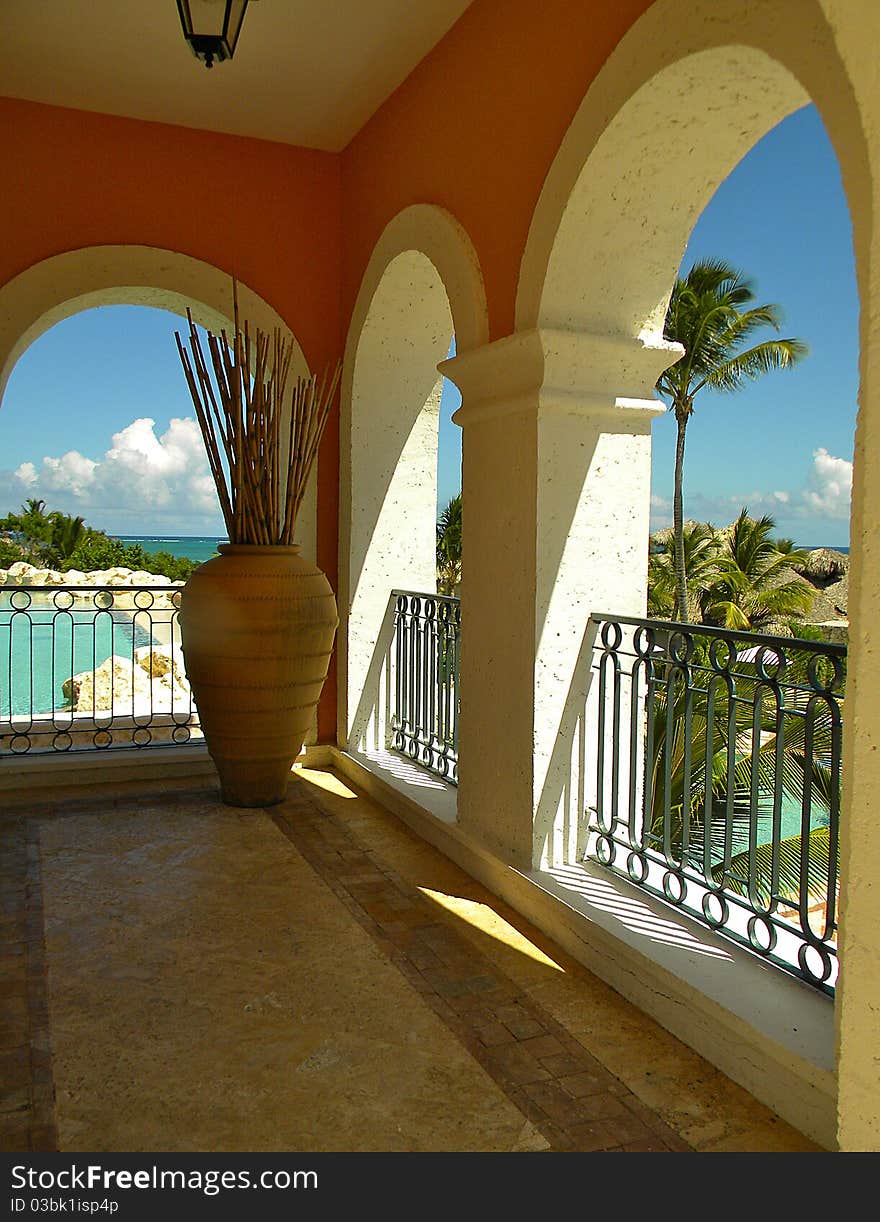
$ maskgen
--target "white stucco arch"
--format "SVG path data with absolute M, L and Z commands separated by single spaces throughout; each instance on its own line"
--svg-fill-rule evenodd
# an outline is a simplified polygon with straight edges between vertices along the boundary
M 722 5 L 710 0 L 657 0 L 626 34 L 594 81 L 568 130 L 539 196 L 520 270 L 515 321 L 521 346 L 552 354 L 562 334 L 583 353 L 579 373 L 568 367 L 564 386 L 607 396 L 609 404 L 650 399 L 659 370 L 674 354 L 663 349 L 662 329 L 669 293 L 692 226 L 722 179 L 764 133 L 808 100 L 817 104 L 837 154 L 850 209 L 860 298 L 860 404 L 856 439 L 852 517 L 852 591 L 841 844 L 841 981 L 835 1008 L 837 1029 L 836 1069 L 824 1098 L 838 1110 L 837 1138 L 842 1149 L 880 1149 L 876 1050 L 880 1007 L 880 952 L 874 934 L 880 915 L 875 879 L 880 871 L 880 843 L 875 814 L 880 792 L 878 756 L 880 660 L 870 630 L 880 614 L 880 542 L 874 525 L 880 515 L 880 331 L 880 242 L 874 220 L 880 199 L 880 101 L 875 58 L 880 29 L 880 8 L 871 0 L 746 0 Z M 745 1084 L 795 1122 L 831 1144 L 835 1125 L 808 1091 L 798 1101 L 770 1078 Z M 647 482 L 629 479 L 609 517 L 608 546 L 622 553 L 633 543 L 613 523 L 646 516 Z M 561 594 L 537 573 L 536 710 L 541 703 L 540 648 L 543 609 Z M 540 395 L 546 393 L 554 362 L 544 359 Z M 581 511 L 575 507 L 565 528 L 570 539 Z M 542 535 L 540 490 L 537 533 Z M 595 603 L 589 590 L 581 603 Z
M 387 226 L 374 249 L 353 310 L 344 357 L 341 399 L 340 505 L 340 664 L 338 732 L 340 744 L 355 746 L 371 713 L 371 679 L 377 663 L 377 644 L 392 587 L 435 591 L 436 474 L 441 377 L 436 366 L 446 357 L 453 334 L 460 349 L 469 351 L 485 343 L 488 335 L 487 309 L 478 262 L 467 234 L 449 213 L 434 205 L 415 205 L 398 214 Z
M 693 225 L 723 179 L 766 132 L 811 99 L 819 109 L 839 156 L 857 241 L 869 184 L 865 141 L 851 83 L 820 0 L 744 0 L 724 7 L 709 0 L 658 0 L 626 34 L 593 82 L 567 131 L 538 199 L 520 269 L 516 308 L 517 332 L 540 326 L 643 339 L 647 344 L 660 339 L 671 286 Z
M 38 338 L 56 324 L 84 310 L 107 305 L 125 304 L 159 308 L 184 317 L 189 307 L 197 323 L 215 331 L 232 326 L 231 275 L 215 266 L 178 252 L 138 245 L 104 245 L 78 249 L 43 259 L 0 287 L 0 405 L 10 374 L 21 354 Z M 238 282 L 240 316 L 269 334 L 277 326 L 286 340 L 293 342 L 292 376 L 308 375 L 308 366 L 298 341 L 275 309 L 246 284 Z M 313 472 L 296 531 L 304 553 L 314 559 L 317 511 L 316 476 Z

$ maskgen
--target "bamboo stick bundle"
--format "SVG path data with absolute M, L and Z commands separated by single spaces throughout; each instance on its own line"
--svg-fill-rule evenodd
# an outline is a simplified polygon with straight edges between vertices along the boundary
M 191 315 L 187 310 L 189 352 L 179 332 L 174 335 L 207 453 L 208 461 L 231 544 L 292 546 L 297 518 L 340 379 L 341 361 L 321 377 L 297 378 L 289 396 L 287 390 L 293 353 L 293 340 L 285 340 L 277 327 L 270 336 L 257 328 L 252 336 L 247 319 L 241 328 L 236 285 L 233 281 L 233 337 L 207 332 L 207 358 Z

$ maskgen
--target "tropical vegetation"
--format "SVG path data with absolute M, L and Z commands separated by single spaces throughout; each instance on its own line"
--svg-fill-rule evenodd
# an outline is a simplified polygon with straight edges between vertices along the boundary
M 779 331 L 782 313 L 776 304 L 755 304 L 754 284 L 738 270 L 718 258 L 696 262 L 684 278 L 676 279 L 664 326 L 664 338 L 682 344 L 685 355 L 662 374 L 656 386 L 675 416 L 677 428 L 673 501 L 674 573 L 674 618 L 688 623 L 690 597 L 687 584 L 682 497 L 686 428 L 694 411 L 695 399 L 704 389 L 730 393 L 774 370 L 791 369 L 807 354 L 808 348 L 799 338 L 769 339 L 747 346 L 756 333 L 768 327 Z
M 7 568 L 19 561 L 62 572 L 73 570 L 84 572 L 120 567 L 167 577 L 172 580 L 186 580 L 197 566 L 197 562 L 173 556 L 168 551 L 146 552 L 139 543 L 126 543 L 86 524 L 81 516 L 72 517 L 56 510 L 47 511 L 45 501 L 31 498 L 15 513 L 10 513 L 0 519 L 0 567 Z
M 773 895 L 788 897 L 794 907 L 802 890 L 812 902 L 827 903 L 828 881 L 836 872 L 836 845 L 830 829 L 831 813 L 839 804 L 839 780 L 832 761 L 839 758 L 840 712 L 846 677 L 845 661 L 836 673 L 831 662 L 795 645 L 786 648 L 785 679 L 777 688 L 761 675 L 757 650 L 725 646 L 719 657 L 731 660 L 722 677 L 710 654 L 711 638 L 694 631 L 689 662 L 683 667 L 662 651 L 652 660 L 646 766 L 646 827 L 653 847 L 703 872 L 704 839 L 710 844 L 709 874 L 711 883 L 770 907 Z M 718 531 L 708 523 L 686 522 L 681 533 L 688 620 L 698 625 L 821 640 L 822 633 L 804 622 L 817 589 L 803 576 L 810 571 L 810 556 L 783 538 L 773 538 L 774 522 L 771 517 L 751 518 L 745 508 L 734 523 Z M 654 537 L 649 562 L 649 616 L 678 620 L 675 535 L 668 530 Z M 798 833 L 774 841 L 774 806 L 799 810 L 807 797 L 811 825 L 806 840 Z M 834 696 L 815 698 L 809 670 L 812 664 L 814 678 L 828 685 Z M 767 657 L 772 672 L 775 662 L 772 652 Z
M 814 901 L 826 900 L 829 878 L 834 877 L 836 846 L 829 828 L 832 811 L 839 805 L 839 780 L 832 761 L 839 758 L 841 677 L 825 676 L 836 696 L 814 700 L 807 677 L 812 655 L 795 648 L 787 650 L 785 680 L 778 694 L 759 672 L 759 663 L 749 650 L 734 660 L 725 678 L 718 678 L 705 649 L 698 644 L 686 672 L 667 659 L 652 664 L 646 818 L 650 841 L 660 851 L 668 850 L 673 858 L 700 871 L 707 820 L 711 881 L 745 897 L 751 888 L 756 903 L 771 906 L 773 890 L 795 903 L 802 889 Z M 780 803 L 800 810 L 806 795 L 811 824 L 804 852 L 800 833 L 783 838 L 775 854 L 776 876 L 774 881 L 773 824 L 777 789 Z
M 679 615 L 678 550 L 674 532 L 663 532 L 657 536 L 649 557 L 648 611 L 651 616 L 744 631 L 798 633 L 809 610 L 816 590 L 800 575 L 808 560 L 808 553 L 794 547 L 789 539 L 774 538 L 775 520 L 767 514 L 755 520 L 744 507 L 736 521 L 722 530 L 716 530 L 709 524 L 692 522 L 682 525 L 680 551 L 685 578 L 686 616 Z
M 453 595 L 461 583 L 462 573 L 462 498 L 460 493 L 449 501 L 438 519 L 436 538 L 436 555 L 438 592 L 442 594 Z

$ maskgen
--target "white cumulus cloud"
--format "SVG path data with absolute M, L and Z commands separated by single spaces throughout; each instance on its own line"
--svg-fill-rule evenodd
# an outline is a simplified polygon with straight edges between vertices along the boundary
M 120 533 L 223 533 L 222 521 L 200 431 L 194 419 L 174 418 L 159 436 L 153 419 L 145 417 L 137 419 L 115 434 L 104 456 L 96 461 L 73 449 L 59 456 L 44 456 L 40 465 L 24 461 L 13 472 L 0 472 L 0 511 L 16 509 L 25 497 L 43 498 L 52 509 L 82 515 L 89 524 Z
M 711 522 L 717 526 L 729 524 L 745 506 L 752 516 L 770 515 L 776 520 L 812 522 L 827 521 L 848 521 L 850 513 L 853 465 L 850 460 L 832 455 L 824 446 L 815 450 L 802 487 L 792 490 L 778 489 L 770 492 L 754 489 L 729 496 L 715 496 L 699 493 L 685 496 L 684 517 Z M 651 531 L 670 525 L 672 521 L 672 500 L 653 494 L 651 500 Z
M 836 519 L 849 519 L 853 473 L 853 462 L 831 455 L 824 447 L 814 451 L 813 462 L 804 494 L 804 501 L 807 508 L 817 513 Z

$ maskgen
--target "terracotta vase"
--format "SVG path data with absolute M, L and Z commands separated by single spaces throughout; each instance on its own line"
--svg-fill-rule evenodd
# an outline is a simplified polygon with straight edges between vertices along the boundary
M 307 734 L 325 680 L 338 621 L 335 597 L 323 572 L 299 554 L 299 547 L 227 545 L 219 547 L 221 553 L 196 569 L 183 588 L 180 613 L 181 638 L 187 672 L 206 742 L 219 773 L 223 801 L 232 806 L 264 807 L 285 799 L 290 770 Z

